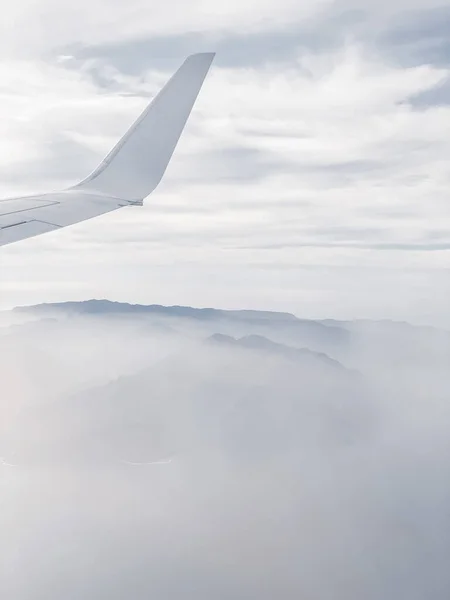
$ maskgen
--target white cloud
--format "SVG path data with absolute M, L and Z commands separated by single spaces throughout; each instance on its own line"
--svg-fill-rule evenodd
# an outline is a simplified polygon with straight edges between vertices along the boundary
M 4 53 L 27 54 L 33 51 L 44 52 L 50 49 L 75 43 L 96 44 L 153 35 L 161 36 L 194 32 L 205 32 L 212 35 L 222 35 L 238 32 L 242 33 L 269 30 L 299 22 L 313 15 L 323 7 L 330 4 L 330 0 L 279 0 L 275 3 L 271 0 L 232 0 L 228 2 L 195 0 L 188 2 L 181 0 L 168 0 L 164 3 L 144 0 L 121 1 L 99 0 L 92 2 L 81 0 L 75 4 L 62 3 L 57 0 L 44 0 L 37 3 L 32 0 L 21 0 L 5 7 L 0 27 L 1 39 L 0 46 Z M 26 37 L 19 34 L 26 30 Z

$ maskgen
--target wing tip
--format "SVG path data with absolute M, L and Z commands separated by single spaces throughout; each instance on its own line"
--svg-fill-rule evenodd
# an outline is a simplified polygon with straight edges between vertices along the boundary
M 203 61 L 211 63 L 214 59 L 216 55 L 216 52 L 198 52 L 192 54 L 187 57 L 185 62 L 198 61 Z

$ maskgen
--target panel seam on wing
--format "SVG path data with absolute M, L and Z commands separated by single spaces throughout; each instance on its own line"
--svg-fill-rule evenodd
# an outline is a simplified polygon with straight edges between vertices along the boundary
M 13 227 L 25 224 L 29 221 L 21 221 L 19 222 L 10 224 L 3 226 L 0 227 L 1 230 L 4 230 Z

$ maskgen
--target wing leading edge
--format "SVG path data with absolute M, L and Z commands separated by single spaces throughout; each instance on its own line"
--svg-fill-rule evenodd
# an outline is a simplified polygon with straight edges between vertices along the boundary
M 129 205 L 142 205 L 144 199 L 157 187 L 165 172 L 214 58 L 215 53 L 202 53 L 189 56 L 183 64 L 100 164 L 88 177 L 70 188 L 37 196 L 0 200 L 0 246 L 59 229 Z

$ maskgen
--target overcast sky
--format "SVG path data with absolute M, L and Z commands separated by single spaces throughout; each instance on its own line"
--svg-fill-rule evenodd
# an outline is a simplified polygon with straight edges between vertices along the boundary
M 74 4 L 54 0 L 18 0 L 3 7 L 0 28 L 0 193 L 3 197 L 55 189 L 74 183 L 91 172 L 189 52 L 212 50 L 218 54 L 162 184 L 147 200 L 144 208 L 126 209 L 50 234 L 0 249 L 0 307 L 68 299 L 107 298 L 132 302 L 288 310 L 304 317 L 389 318 L 450 325 L 450 68 L 450 0 L 226 0 L 164 0 L 80 0 Z

